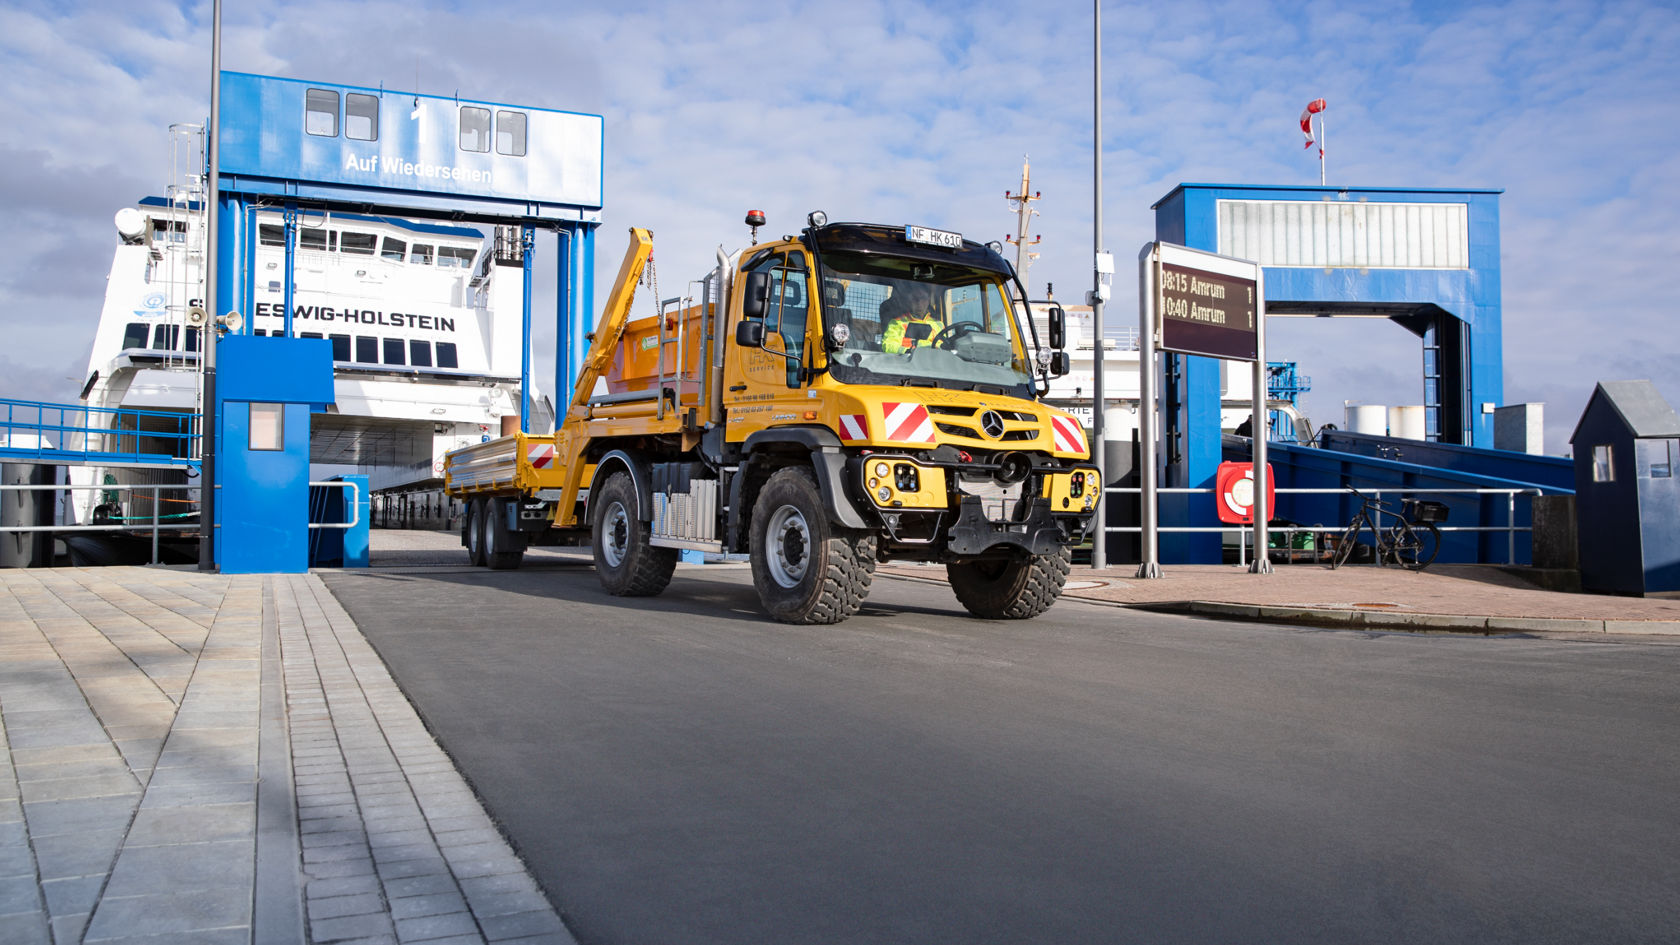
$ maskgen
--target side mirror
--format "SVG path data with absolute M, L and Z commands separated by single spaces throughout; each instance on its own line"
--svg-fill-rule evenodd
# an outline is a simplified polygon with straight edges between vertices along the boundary
M 1071 357 L 1066 351 L 1058 350 L 1053 353 L 1051 359 L 1050 370 L 1053 376 L 1059 377 L 1067 375 L 1071 370 Z
M 1059 350 L 1065 348 L 1066 342 L 1065 311 L 1059 306 L 1054 306 L 1049 310 L 1048 321 L 1048 341 L 1051 348 Z
M 744 285 L 743 313 L 748 318 L 761 318 L 767 313 L 771 281 L 769 272 L 758 271 L 747 274 Z
M 744 320 L 737 324 L 736 337 L 737 346 L 748 348 L 762 348 L 765 340 L 765 329 L 762 321 L 754 320 Z

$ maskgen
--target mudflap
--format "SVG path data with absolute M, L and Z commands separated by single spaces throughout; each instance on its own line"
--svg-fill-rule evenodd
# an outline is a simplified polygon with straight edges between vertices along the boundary
M 1024 522 L 995 522 L 986 518 L 980 498 L 966 495 L 962 501 L 957 520 L 950 529 L 948 548 L 953 554 L 965 557 L 978 555 L 1000 545 L 1017 546 L 1035 555 L 1051 555 L 1068 542 L 1063 530 L 1054 518 L 1049 500 L 1034 499 Z

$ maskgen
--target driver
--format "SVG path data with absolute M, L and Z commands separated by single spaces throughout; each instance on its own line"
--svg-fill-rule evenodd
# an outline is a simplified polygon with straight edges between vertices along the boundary
M 889 353 L 907 352 L 918 345 L 928 345 L 944 326 L 943 320 L 938 315 L 934 305 L 935 291 L 933 286 L 920 283 L 910 283 L 903 286 L 881 305 L 881 316 L 887 323 L 882 338 L 882 349 Z M 928 334 L 919 340 L 906 337 L 908 325 L 921 324 L 928 326 Z

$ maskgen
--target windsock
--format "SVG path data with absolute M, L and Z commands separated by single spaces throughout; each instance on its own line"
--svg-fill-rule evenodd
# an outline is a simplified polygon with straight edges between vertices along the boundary
M 1328 107 L 1325 99 L 1315 99 L 1308 104 L 1301 114 L 1300 121 L 1300 127 L 1306 139 L 1304 147 L 1309 149 L 1314 143 L 1314 139 L 1311 124 L 1311 116 L 1324 111 Z

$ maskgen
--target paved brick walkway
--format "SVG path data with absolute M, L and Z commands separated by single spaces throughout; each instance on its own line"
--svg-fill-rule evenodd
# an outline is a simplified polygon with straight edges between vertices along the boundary
M 8 943 L 403 943 L 571 943 L 555 912 L 337 602 L 314 576 L 225 576 L 163 569 L 0 571 L 0 941 Z

